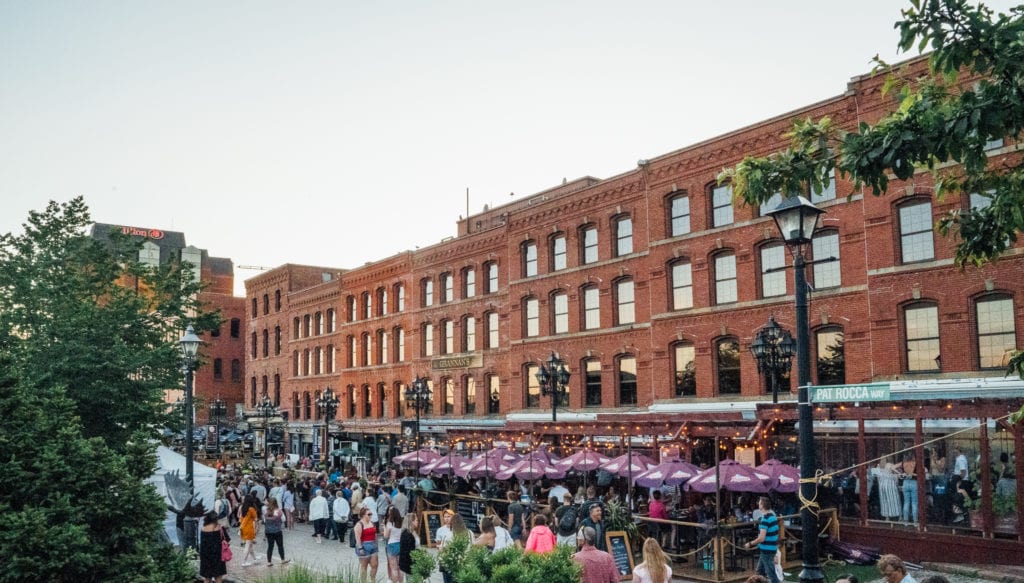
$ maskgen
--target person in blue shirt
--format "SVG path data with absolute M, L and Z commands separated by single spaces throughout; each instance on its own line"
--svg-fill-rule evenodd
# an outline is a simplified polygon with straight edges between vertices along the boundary
M 766 577 L 770 583 L 781 583 L 777 575 L 774 562 L 778 546 L 780 529 L 777 515 L 773 512 L 771 500 L 766 496 L 760 496 L 758 504 L 762 516 L 759 522 L 758 537 L 744 546 L 749 549 L 756 546 L 759 551 L 759 558 L 755 572 Z

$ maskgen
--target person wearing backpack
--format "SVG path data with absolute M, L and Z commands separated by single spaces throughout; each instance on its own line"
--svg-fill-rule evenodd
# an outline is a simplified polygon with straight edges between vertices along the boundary
M 576 534 L 577 530 L 579 513 L 578 509 L 574 504 L 574 497 L 570 492 L 566 491 L 563 495 L 563 504 L 555 511 L 555 515 L 557 527 L 556 538 L 557 544 L 569 546 L 572 548 L 576 548 Z

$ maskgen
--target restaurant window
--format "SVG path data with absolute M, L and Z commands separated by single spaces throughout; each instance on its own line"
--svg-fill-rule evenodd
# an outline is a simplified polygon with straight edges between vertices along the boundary
M 580 263 L 584 265 L 597 262 L 599 258 L 598 245 L 598 232 L 596 226 L 586 226 L 581 229 L 580 245 L 581 253 L 581 259 Z
M 475 378 L 472 376 L 466 376 L 464 379 L 465 392 L 464 393 L 464 411 L 465 415 L 476 415 L 476 395 Z
M 618 388 L 618 405 L 637 405 L 637 368 L 635 356 L 630 355 L 626 355 L 619 358 L 617 362 Z
M 487 375 L 489 392 L 488 401 L 488 414 L 495 415 L 500 413 L 500 378 L 496 375 Z
M 741 390 L 741 382 L 739 348 L 739 342 L 734 338 L 723 338 L 716 343 L 716 357 L 718 394 L 739 394 Z
M 934 259 L 934 243 L 931 200 L 925 199 L 918 199 L 898 207 L 899 221 L 901 258 L 903 263 L 909 263 Z
M 522 269 L 523 277 L 532 277 L 538 274 L 537 260 L 538 261 L 536 242 L 528 241 L 521 245 L 522 265 Z
M 937 360 L 940 354 L 938 314 L 936 304 L 920 302 L 910 305 L 904 309 L 904 319 L 906 343 L 906 354 L 907 370 L 911 372 L 940 370 L 940 364 Z
M 731 252 L 718 255 L 714 257 L 715 301 L 716 306 L 717 305 L 737 302 L 737 289 L 736 256 Z
M 557 271 L 567 268 L 566 238 L 564 234 L 557 234 L 550 239 L 551 253 L 550 251 L 551 261 L 551 271 Z
M 1016 340 L 1013 303 L 1012 297 L 1002 294 L 992 294 L 979 299 L 975 305 L 975 311 L 977 330 L 977 340 L 980 369 L 1005 369 L 1005 365 L 1003 359 L 1006 354 L 1016 348 Z
M 732 224 L 734 220 L 732 199 L 733 197 L 732 187 L 729 185 L 711 186 L 712 211 L 712 227 L 719 227 Z
M 671 282 L 672 302 L 671 309 L 676 310 L 693 308 L 692 269 L 690 260 L 678 260 L 671 264 L 670 268 L 671 278 Z
M 536 376 L 538 370 L 538 366 L 531 364 L 525 365 L 525 382 L 526 386 L 525 395 L 525 404 L 526 408 L 538 408 L 540 403 L 540 388 L 539 381 Z
M 524 298 L 523 304 L 524 326 L 523 337 L 534 337 L 539 336 L 539 299 L 532 297 Z
M 696 396 L 696 387 L 695 348 L 693 344 L 687 343 L 678 343 L 673 346 L 673 372 L 674 396 L 679 397 L 692 396 Z
M 672 196 L 668 199 L 669 229 L 670 236 L 678 236 L 690 233 L 691 228 L 690 217 L 690 204 L 689 197 L 685 194 L 677 194 Z
M 835 327 L 828 327 L 818 330 L 815 335 L 816 343 L 816 373 L 818 385 L 840 385 L 845 384 L 845 363 L 844 334 L 841 328 Z
M 583 366 L 585 387 L 585 406 L 592 407 L 600 407 L 602 403 L 602 391 L 601 364 L 599 360 L 593 359 L 584 360 Z
M 614 249 L 616 258 L 633 253 L 633 227 L 631 217 L 625 216 L 615 219 L 613 224 L 615 233 L 615 245 Z
M 569 332 L 568 303 L 568 295 L 563 291 L 553 293 L 551 302 L 552 310 L 552 334 L 563 334 Z

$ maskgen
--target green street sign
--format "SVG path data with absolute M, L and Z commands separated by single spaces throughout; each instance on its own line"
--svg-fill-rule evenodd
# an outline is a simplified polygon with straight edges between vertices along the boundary
M 885 401 L 890 400 L 890 383 L 870 383 L 866 384 L 823 386 L 811 386 L 811 400 L 816 403 L 845 403 L 879 401 Z

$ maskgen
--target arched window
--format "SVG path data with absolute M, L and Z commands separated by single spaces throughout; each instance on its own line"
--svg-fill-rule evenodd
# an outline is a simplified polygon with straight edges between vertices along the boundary
M 300 419 L 301 410 L 300 406 L 300 402 L 298 394 L 293 393 L 292 406 L 293 411 L 292 412 L 292 417 L 295 419 Z
M 455 411 L 455 388 L 453 379 L 449 377 L 441 378 L 444 392 L 442 413 L 446 415 L 452 415 Z
M 275 406 L 280 407 L 281 399 L 281 383 L 279 374 L 275 374 L 273 379 L 274 383 L 273 401 Z
M 715 345 L 716 349 L 717 383 L 719 394 L 739 394 L 741 390 L 741 382 L 739 348 L 738 339 L 731 337 L 718 340 Z
M 466 315 L 462 321 L 462 346 L 461 348 L 463 352 L 472 352 L 476 350 L 476 326 L 475 317 Z
M 311 397 L 308 391 L 303 393 L 303 397 L 304 419 L 309 421 L 312 417 L 312 410 Z
M 404 331 L 400 326 L 393 329 L 394 342 L 395 360 L 397 362 L 405 362 L 405 340 Z
M 403 283 L 399 282 L 394 285 L 394 290 L 395 312 L 403 312 L 405 309 L 405 288 Z
M 324 330 L 322 313 L 320 311 L 316 311 L 314 317 L 314 335 L 322 335 Z
M 671 310 L 677 310 L 687 309 L 693 307 L 693 294 L 692 271 L 691 262 L 687 259 L 678 259 L 670 264 L 669 269 L 670 275 L 671 297 Z
M 293 340 L 300 338 L 300 333 L 301 325 L 299 316 L 293 319 L 293 331 L 292 336 Z
M 262 356 L 265 358 L 269 356 L 269 329 L 264 328 L 262 332 Z
M 232 318 L 230 321 L 230 338 L 240 338 L 240 319 L 236 318 Z
M 378 316 L 383 316 L 388 314 L 388 293 L 386 287 L 380 287 L 376 289 L 377 313 Z
M 373 314 L 372 309 L 372 298 L 369 292 L 365 291 L 361 293 L 361 318 L 365 320 L 370 318 Z
M 421 332 L 421 353 L 425 358 L 433 355 L 434 351 L 433 324 L 428 322 L 423 324 Z
M 441 321 L 441 330 L 442 336 L 441 349 L 441 353 L 445 355 L 454 353 L 455 340 L 454 335 L 454 321 L 446 319 Z
M 520 251 L 521 255 L 522 277 L 532 277 L 538 275 L 538 255 L 536 242 L 531 240 L 522 243 Z
M 373 364 L 372 357 L 372 346 L 370 334 L 368 332 L 364 332 L 361 336 L 361 341 L 363 345 L 363 352 L 361 366 L 369 366 Z
M 351 419 L 356 417 L 357 406 L 356 385 L 348 385 L 346 391 L 347 417 Z
M 387 364 L 389 361 L 388 346 L 388 337 L 387 332 L 383 329 L 378 329 L 376 333 L 377 337 L 377 360 L 378 364 Z
M 282 350 L 282 341 L 281 326 L 275 326 L 274 333 L 274 352 L 275 356 L 280 355 Z
M 813 280 L 814 288 L 819 290 L 841 286 L 841 271 L 839 237 L 838 231 L 831 229 L 815 232 L 812 243 L 812 258 L 815 262 L 813 266 Z M 835 261 L 825 261 L 830 258 L 835 258 Z
M 352 368 L 356 367 L 358 362 L 357 355 L 358 352 L 356 339 L 354 335 L 349 335 L 347 338 L 348 352 L 348 360 L 347 364 L 348 368 Z
M 298 376 L 302 373 L 300 371 L 301 361 L 301 357 L 299 351 L 293 351 L 293 371 L 292 376 Z
M 429 278 L 423 278 L 420 283 L 421 295 L 421 307 L 429 307 L 433 305 L 434 299 L 434 288 L 433 279 Z
M 616 315 L 616 325 L 632 324 L 636 321 L 634 283 L 632 278 L 623 278 L 616 281 L 614 287 L 615 291 Z
M 737 302 L 738 297 L 737 286 L 736 255 L 731 251 L 718 254 L 713 257 L 713 266 L 715 287 L 713 291 L 714 303 L 718 305 Z
M 731 185 L 722 185 L 712 184 L 709 188 L 709 198 L 712 202 L 711 209 L 711 219 L 710 224 L 714 227 L 719 227 L 729 225 L 734 222 L 733 207 L 733 197 Z
M 377 384 L 377 400 L 379 404 L 379 408 L 377 417 L 382 418 L 386 417 L 388 413 L 388 403 L 386 385 L 383 381 Z
M 221 358 L 215 358 L 213 362 L 213 374 L 215 380 L 223 380 L 223 362 Z
M 280 311 L 281 307 L 281 292 L 278 288 L 278 290 L 275 290 L 275 312 Z
M 677 343 L 672 346 L 673 363 L 673 375 L 674 397 L 696 396 L 696 379 L 695 346 L 690 343 Z
M 582 315 L 581 319 L 584 330 L 592 330 L 600 328 L 600 309 L 599 290 L 596 285 L 588 285 L 583 287 L 580 291 Z
M 567 245 L 565 233 L 556 233 L 549 238 L 550 271 L 557 271 L 567 268 Z
M 761 297 L 766 298 L 771 297 L 782 296 L 786 294 L 786 272 L 782 269 L 785 265 L 785 246 L 779 240 L 760 246 L 759 250 L 761 277 Z
M 372 400 L 371 389 L 369 384 L 364 384 L 362 387 L 364 408 L 363 417 L 368 418 L 372 417 Z
M 251 377 L 250 397 L 250 401 L 255 407 L 257 396 L 257 380 L 255 376 Z
M 443 273 L 440 277 L 442 297 L 441 298 L 441 303 L 448 303 L 454 301 L 454 276 L 450 273 Z
M 346 318 L 348 322 L 355 322 L 357 313 L 356 306 L 356 299 L 354 295 L 349 295 L 346 299 Z
M 552 295 L 550 300 L 551 310 L 551 330 L 553 334 L 564 334 L 569 332 L 569 315 L 568 296 L 566 292 L 562 290 L 556 290 Z
M 463 284 L 462 288 L 463 294 L 463 298 L 468 299 L 476 296 L 476 270 L 472 267 L 465 267 L 462 272 L 462 280 Z
M 464 415 L 476 415 L 476 393 L 475 378 L 470 375 L 464 376 Z
M 903 263 L 909 263 L 934 259 L 934 240 L 931 199 L 926 198 L 915 198 L 897 207 L 899 221 L 901 258 Z
M 488 394 L 488 414 L 492 415 L 496 415 L 500 413 L 500 380 L 498 376 L 493 374 L 487 376 Z
M 618 405 L 637 405 L 637 366 L 636 359 L 633 355 L 627 354 L 620 356 L 617 360 Z
M 523 315 L 523 337 L 534 337 L 539 336 L 539 300 L 535 297 L 527 297 L 523 299 L 522 309 Z
M 312 363 L 312 354 L 309 348 L 303 350 L 303 375 L 307 376 L 311 374 L 313 370 Z
M 602 403 L 602 388 L 601 365 L 600 360 L 591 358 L 583 361 L 581 365 L 581 370 L 583 373 L 582 379 L 584 383 L 584 405 L 588 407 L 600 407 Z
M 585 225 L 580 228 L 580 264 L 583 265 L 594 263 L 599 260 L 598 232 L 596 225 Z
M 321 347 L 317 346 L 314 350 L 314 368 L 315 374 L 324 374 L 325 370 L 325 365 L 324 361 Z
M 263 294 L 263 315 L 269 315 L 270 304 L 269 299 L 269 294 Z
M 325 350 L 326 364 L 326 369 L 328 373 L 336 373 L 335 358 L 335 350 L 333 345 L 327 345 Z
M 815 334 L 816 346 L 816 372 L 818 385 L 838 385 L 845 384 L 845 361 L 844 334 L 842 328 L 832 326 L 818 329 Z
M 251 334 L 250 341 L 251 349 L 250 353 L 251 355 L 251 359 L 256 359 L 257 357 L 258 346 L 257 341 L 257 334 L 254 330 Z
M 484 269 L 487 279 L 487 284 L 486 293 L 491 294 L 496 293 L 499 289 L 499 275 L 497 262 L 492 261 L 484 264 Z
M 303 337 L 309 338 L 308 337 L 312 336 L 312 319 L 311 315 L 307 314 L 303 316 Z
M 232 359 L 231 364 L 231 382 L 238 382 L 242 380 L 241 360 L 237 359 Z
M 492 311 L 485 313 L 484 319 L 486 327 L 486 344 L 485 348 L 490 349 L 495 349 L 500 346 L 499 323 L 499 316 L 497 312 Z

